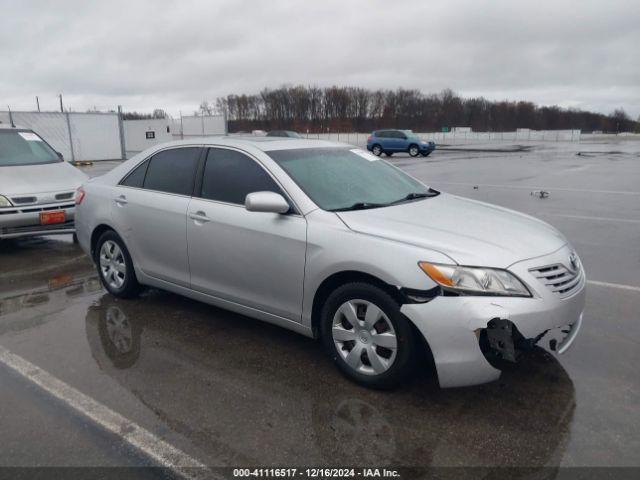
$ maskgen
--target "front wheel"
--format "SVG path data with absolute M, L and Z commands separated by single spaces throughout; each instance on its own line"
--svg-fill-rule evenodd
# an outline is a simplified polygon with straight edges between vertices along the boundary
M 341 371 L 349 378 L 367 387 L 386 389 L 394 387 L 407 377 L 411 370 L 416 349 L 412 330 L 408 320 L 401 314 L 399 304 L 387 293 L 378 287 L 364 283 L 350 283 L 337 288 L 327 299 L 322 312 L 322 338 L 326 350 Z
M 372 152 L 374 155 L 379 156 L 383 153 L 382 147 L 381 146 L 377 144 L 372 147 Z
M 408 152 L 411 157 L 415 157 L 418 156 L 419 152 L 419 149 L 417 145 L 411 145 L 408 150 Z
M 134 297 L 140 292 L 140 286 L 136 278 L 131 257 L 124 243 L 118 235 L 113 231 L 107 231 L 100 236 L 97 243 L 95 253 L 97 266 L 100 278 L 104 286 L 112 295 L 122 298 L 129 298 Z

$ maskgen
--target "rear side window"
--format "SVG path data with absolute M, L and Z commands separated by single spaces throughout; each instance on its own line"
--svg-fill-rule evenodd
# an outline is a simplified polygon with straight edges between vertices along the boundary
M 211 148 L 208 153 L 202 183 L 202 198 L 235 204 L 244 204 L 246 195 L 250 193 L 261 191 L 269 191 L 282 194 L 281 190 L 272 178 L 256 161 L 237 151 L 224 149 Z
M 193 191 L 194 178 L 200 152 L 200 148 L 196 147 L 186 147 L 166 150 L 154 155 L 149 161 L 144 182 L 144 188 L 164 192 L 183 195 L 191 195 Z
M 376 133 L 376 136 L 382 138 L 386 138 L 388 137 L 388 133 L 384 131 L 380 131 Z
M 121 183 L 121 185 L 131 187 L 138 188 L 142 188 L 144 183 L 145 176 L 149 162 L 148 160 L 140 165 L 129 174 Z

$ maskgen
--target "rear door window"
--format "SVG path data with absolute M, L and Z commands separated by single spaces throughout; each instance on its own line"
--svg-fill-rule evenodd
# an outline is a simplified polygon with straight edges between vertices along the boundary
M 149 163 L 144 181 L 144 188 L 146 189 L 181 195 L 192 195 L 196 170 L 201 149 L 198 147 L 186 147 L 165 150 L 158 153 L 149 159 Z

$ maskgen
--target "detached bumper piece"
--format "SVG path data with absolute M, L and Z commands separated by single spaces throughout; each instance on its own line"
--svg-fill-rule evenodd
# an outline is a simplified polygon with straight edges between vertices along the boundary
M 571 345 L 575 339 L 582 325 L 582 313 L 576 322 L 565 326 L 544 331 L 534 338 L 525 338 L 519 331 L 515 324 L 509 320 L 497 318 L 492 319 L 488 322 L 487 327 L 479 330 L 479 343 L 481 351 L 487 360 L 495 367 L 504 361 L 511 362 L 517 362 L 525 352 L 534 348 L 541 340 L 552 351 L 562 355 Z
M 502 361 L 517 362 L 521 357 L 524 352 L 532 349 L 547 332 L 543 332 L 535 338 L 529 339 L 525 338 L 519 331 L 512 321 L 506 319 L 494 318 L 488 322 L 487 327 L 479 330 L 479 340 L 480 348 L 486 359 L 494 366 Z

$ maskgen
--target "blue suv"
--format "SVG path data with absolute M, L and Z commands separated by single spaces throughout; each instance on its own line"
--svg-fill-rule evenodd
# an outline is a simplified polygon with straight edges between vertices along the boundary
M 367 149 L 379 157 L 384 152 L 388 157 L 397 152 L 407 152 L 414 158 L 420 154 L 425 157 L 429 155 L 436 147 L 433 141 L 426 142 L 421 140 L 417 135 L 410 130 L 376 130 L 367 138 Z

